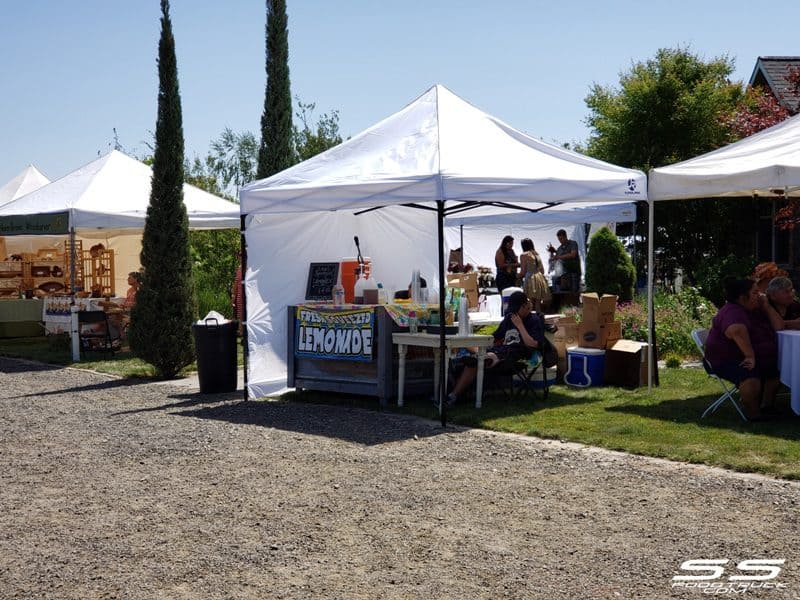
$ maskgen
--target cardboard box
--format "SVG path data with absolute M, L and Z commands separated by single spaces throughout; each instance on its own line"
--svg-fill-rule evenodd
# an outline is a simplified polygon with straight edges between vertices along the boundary
M 632 388 L 647 385 L 647 374 L 648 344 L 630 340 L 618 340 L 607 348 L 605 356 L 605 384 Z
M 578 333 L 578 345 L 587 348 L 605 349 L 610 344 L 612 344 L 621 337 L 621 322 L 601 323 L 582 321 L 579 326 Z
M 469 273 L 456 273 L 447 275 L 447 283 L 448 287 L 460 287 L 466 291 L 470 311 L 474 311 L 478 309 L 478 295 L 477 272 L 471 272 Z
M 617 299 L 616 295 L 605 295 L 600 296 L 596 293 L 586 293 L 581 295 L 582 309 L 582 321 L 589 323 L 596 323 L 600 324 L 613 322 L 614 320 Z
M 573 317 L 565 317 L 558 320 L 556 324 L 558 328 L 554 335 L 554 344 L 562 343 L 566 347 L 579 346 L 579 326 Z

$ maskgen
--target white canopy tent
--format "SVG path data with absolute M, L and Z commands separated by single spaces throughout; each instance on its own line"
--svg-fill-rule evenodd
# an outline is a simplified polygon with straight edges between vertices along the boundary
M 800 114 L 774 126 L 732 144 L 694 158 L 650 171 L 648 185 L 649 206 L 648 273 L 653 273 L 653 252 L 654 214 L 653 205 L 654 201 L 700 198 L 744 197 L 756 195 L 760 197 L 784 197 L 800 195 Z M 653 282 L 650 274 L 648 286 L 651 307 Z M 650 321 L 652 331 L 652 313 Z
M 124 292 L 128 272 L 138 270 L 141 245 L 141 234 L 144 228 L 150 193 L 152 172 L 149 166 L 116 150 L 112 151 L 51 183 L 24 195 L 0 207 L 0 233 L 10 236 L 5 239 L 10 251 L 14 245 L 27 247 L 35 244 L 39 246 L 63 245 L 64 235 L 54 236 L 11 235 L 4 225 L 17 218 L 35 215 L 67 214 L 67 231 L 74 230 L 77 238 L 96 243 L 102 241 L 106 248 L 114 248 L 116 268 L 115 286 Z M 237 205 L 188 184 L 184 184 L 184 197 L 190 229 L 238 228 L 240 219 Z
M 33 165 L 29 165 L 0 189 L 0 207 L 19 197 L 36 190 L 51 182 L 45 175 L 44 175 Z
M 15 199 L 42 187 L 51 181 L 44 175 L 33 165 L 29 165 L 13 178 L 0 189 L 0 207 L 7 204 Z M 28 250 L 12 245 L 11 249 L 8 248 L 4 237 L 0 237 L 0 261 L 11 254 L 23 252 Z
M 648 196 L 653 201 L 698 198 L 739 197 L 757 195 L 761 197 L 781 197 L 785 195 L 800 196 L 800 114 L 763 131 L 711 152 L 679 163 L 650 170 Z
M 549 203 L 593 202 L 597 203 L 628 202 L 646 199 L 645 174 L 605 163 L 532 138 L 473 106 L 438 84 L 395 114 L 340 145 L 269 178 L 249 184 L 240 191 L 241 210 L 244 220 L 248 259 L 245 277 L 248 347 L 248 392 L 259 397 L 280 386 L 286 375 L 286 306 L 303 300 L 306 262 L 353 254 L 352 233 L 359 236 L 364 253 L 372 257 L 377 279 L 395 287 L 406 286 L 414 267 L 435 275 L 443 286 L 444 219 L 447 212 L 481 204 L 504 208 L 540 206 Z M 408 210 L 409 206 L 428 210 Z

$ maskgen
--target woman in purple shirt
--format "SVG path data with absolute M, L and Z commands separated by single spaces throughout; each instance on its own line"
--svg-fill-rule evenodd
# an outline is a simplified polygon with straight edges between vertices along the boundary
M 774 329 L 778 323 L 774 320 L 777 315 L 757 288 L 755 281 L 748 279 L 726 281 L 726 303 L 714 317 L 705 348 L 705 356 L 715 374 L 737 385 L 749 420 L 763 420 L 762 409 L 772 409 L 776 393 L 780 384 L 777 365 L 777 342 Z

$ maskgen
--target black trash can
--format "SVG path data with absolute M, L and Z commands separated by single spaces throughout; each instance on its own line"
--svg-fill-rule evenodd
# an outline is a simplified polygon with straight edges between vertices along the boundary
M 207 319 L 192 326 L 197 355 L 197 362 L 200 393 L 206 394 L 236 391 L 237 386 L 237 339 L 238 321 L 232 321 L 220 324 L 216 319 Z

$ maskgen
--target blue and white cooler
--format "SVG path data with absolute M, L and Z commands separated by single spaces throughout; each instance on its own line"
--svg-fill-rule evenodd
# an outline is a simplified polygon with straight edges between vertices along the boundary
M 604 385 L 605 356 L 605 350 L 591 348 L 576 347 L 567 349 L 567 361 L 566 372 L 564 376 L 564 381 L 568 386 L 581 387 L 600 386 Z

